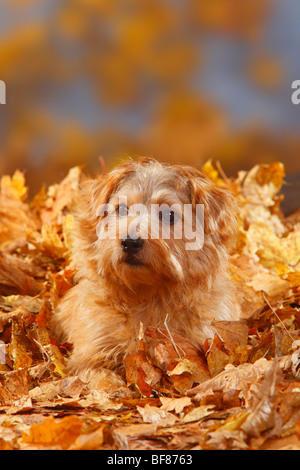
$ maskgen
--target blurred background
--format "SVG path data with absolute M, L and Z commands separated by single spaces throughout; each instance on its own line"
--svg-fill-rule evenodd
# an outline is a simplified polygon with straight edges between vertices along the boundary
M 82 164 L 91 175 L 101 171 L 99 157 L 103 158 L 108 170 L 123 157 L 145 155 L 171 162 L 191 164 L 201 167 L 208 159 L 219 162 L 227 176 L 235 176 L 238 170 L 251 168 L 255 163 L 266 163 L 279 160 L 284 163 L 288 172 L 300 171 L 300 107 L 291 103 L 291 82 L 300 78 L 300 0 L 0 0 L 0 79 L 5 81 L 7 90 L 6 105 L 0 105 L 0 174 L 11 173 L 18 168 L 26 171 L 26 178 L 33 194 L 43 185 L 57 182 L 73 165 Z

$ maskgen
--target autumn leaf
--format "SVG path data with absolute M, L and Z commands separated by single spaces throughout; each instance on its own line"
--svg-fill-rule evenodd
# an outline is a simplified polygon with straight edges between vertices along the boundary
M 41 382 L 38 386 L 29 391 L 30 397 L 36 401 L 40 401 L 51 400 L 56 397 L 64 397 L 79 398 L 79 397 L 85 386 L 85 385 L 77 376 L 51 381 L 45 382 Z
M 74 276 L 75 272 L 76 271 L 71 269 L 67 269 L 60 273 L 54 274 L 53 278 L 54 284 L 54 292 L 58 297 L 62 297 L 67 291 L 73 287 L 72 279 Z
M 160 371 L 156 368 L 149 362 L 143 349 L 143 346 L 140 341 L 139 349 L 137 353 L 134 353 L 126 357 L 124 361 L 126 368 L 126 381 L 128 385 L 135 385 L 141 393 L 143 395 L 149 398 L 152 392 L 158 385 L 161 379 L 161 375 Z
M 72 445 L 75 440 L 81 433 L 82 423 L 81 419 L 76 416 L 70 416 L 58 421 L 52 417 L 45 419 L 41 424 L 34 424 L 31 426 L 29 434 L 23 433 L 22 438 L 22 442 L 27 444 L 48 447 L 67 449 Z
M 282 423 L 279 415 L 276 410 L 276 400 L 279 392 L 276 389 L 276 384 L 280 378 L 280 370 L 275 360 L 267 373 L 259 390 L 255 395 L 251 413 L 249 413 L 241 427 L 248 435 L 258 436 L 261 432 L 276 426 L 277 429 L 273 431 L 275 434 L 280 432 L 279 428 Z
M 174 424 L 177 420 L 177 418 L 173 415 L 167 411 L 161 408 L 153 407 L 147 404 L 144 408 L 142 407 L 137 406 L 137 409 L 142 416 L 144 421 L 144 422 L 158 424 L 162 426 L 168 426 Z
M 33 361 L 29 338 L 27 337 L 23 318 L 17 315 L 12 318 L 12 328 L 10 348 L 10 355 L 13 360 L 14 366 L 16 370 L 30 367 Z
M 45 203 L 40 206 L 40 215 L 42 222 L 45 226 L 50 226 L 56 223 L 62 224 L 63 210 L 71 207 L 74 199 L 74 196 L 78 188 L 82 167 L 78 166 L 71 169 L 61 183 L 48 187 L 47 197 L 43 202 Z M 43 199 L 45 197 L 42 193 Z
M 176 398 L 160 397 L 160 400 L 162 404 L 161 410 L 162 409 L 166 411 L 174 411 L 178 414 L 182 412 L 184 408 L 188 407 L 193 404 L 192 403 L 191 399 L 188 397 Z
M 26 233 L 28 241 L 33 245 L 40 251 L 49 257 L 53 257 L 57 259 L 63 258 L 66 254 L 66 248 L 64 244 L 55 227 L 51 225 L 47 225 L 43 224 L 41 228 L 41 232 L 34 232 L 29 230 L 28 229 Z
M 25 201 L 28 193 L 28 189 L 25 185 L 25 178 L 23 173 L 17 170 L 12 177 L 6 175 L 1 178 L 0 185 L 0 193 L 2 196 L 6 196 L 12 199 L 23 201 Z
M 236 348 L 242 348 L 247 345 L 248 337 L 248 327 L 246 323 L 242 321 L 213 321 L 212 324 L 216 330 L 218 334 L 222 340 L 226 349 L 232 352 L 235 352 Z
M 210 376 L 205 361 L 201 355 L 201 350 L 199 349 L 188 340 L 177 334 L 170 334 L 166 329 L 156 329 L 152 327 L 148 327 L 145 332 L 145 338 L 148 354 L 151 358 L 154 364 L 162 370 L 177 390 L 181 392 L 190 389 L 194 382 L 199 383 L 205 380 Z
M 210 376 L 214 377 L 218 374 L 224 369 L 226 365 L 230 363 L 230 353 L 226 349 L 223 343 L 217 334 L 215 335 L 212 342 L 209 346 L 207 355 L 207 359 L 208 369 L 210 373 Z
M 44 286 L 33 277 L 32 275 L 40 275 L 41 271 L 28 263 L 24 262 L 20 259 L 10 257 L 10 256 L 0 252 L 0 293 L 5 295 L 18 294 L 34 296 L 41 294 L 44 290 Z
M 0 374 L 0 401 L 1 405 L 12 405 L 15 401 L 24 396 L 28 397 L 28 377 L 26 369 L 20 369 Z
M 114 441 L 111 430 L 109 425 L 105 423 L 99 424 L 96 430 L 92 432 L 84 434 L 80 434 L 73 443 L 69 446 L 69 450 L 97 450 L 102 448 L 106 444 L 113 445 Z

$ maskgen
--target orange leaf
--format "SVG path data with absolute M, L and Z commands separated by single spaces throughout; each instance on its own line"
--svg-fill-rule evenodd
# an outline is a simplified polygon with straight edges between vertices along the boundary
M 140 340 L 138 352 L 130 355 L 126 357 L 124 361 L 126 368 L 126 380 L 128 385 L 135 384 L 143 395 L 147 397 L 150 397 L 152 391 L 156 384 L 160 381 L 161 375 L 160 371 L 156 368 L 149 362 L 144 350 L 143 340 Z
M 82 423 L 81 419 L 75 416 L 70 416 L 63 418 L 60 420 L 55 420 L 52 416 L 46 419 L 41 423 L 32 425 L 29 431 L 29 435 L 23 432 L 22 437 L 22 442 L 30 444 L 39 444 L 48 447 L 54 447 L 58 446 L 65 450 L 68 449 L 75 440 L 81 433 Z

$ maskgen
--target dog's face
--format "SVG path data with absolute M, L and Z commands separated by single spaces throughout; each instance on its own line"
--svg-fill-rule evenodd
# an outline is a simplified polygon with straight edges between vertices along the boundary
M 136 163 L 131 161 L 116 168 L 109 174 L 97 180 L 89 180 L 84 183 L 81 195 L 83 203 L 79 209 L 78 219 L 82 253 L 85 256 L 94 275 L 116 281 L 134 291 L 138 286 L 156 286 L 173 285 L 179 282 L 201 282 L 201 278 L 213 277 L 214 271 L 221 260 L 224 248 L 234 229 L 235 215 L 233 200 L 228 193 L 217 188 L 197 170 L 189 167 L 164 165 L 150 159 L 144 159 Z

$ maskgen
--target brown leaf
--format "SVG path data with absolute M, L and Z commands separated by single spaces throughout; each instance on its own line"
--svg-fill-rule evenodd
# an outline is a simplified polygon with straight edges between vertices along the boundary
M 167 411 L 174 411 L 178 414 L 182 412 L 184 408 L 189 407 L 192 403 L 191 399 L 189 397 L 175 398 L 164 397 L 160 397 L 160 402 L 161 400 L 162 405 L 161 409 Z
M 58 376 L 64 378 L 66 377 L 66 363 L 65 359 L 57 346 L 51 342 L 47 329 L 41 326 L 32 330 L 32 337 L 36 336 L 35 337 L 35 343 L 39 346 L 41 354 L 43 355 L 44 359 L 49 361 L 51 365 L 51 373 L 53 370 L 54 376 Z
M 33 409 L 33 405 L 30 396 L 24 396 L 19 399 L 13 402 L 12 406 L 9 406 L 9 408 L 5 410 L 7 414 L 11 414 L 9 415 L 20 413 L 31 412 Z
M 25 324 L 23 319 L 21 315 L 15 315 L 12 319 L 12 333 L 10 347 L 10 355 L 13 361 L 14 365 L 14 369 L 21 369 L 30 367 L 33 361 L 33 354 L 30 347 L 30 342 L 27 336 L 26 331 Z
M 86 384 L 81 381 L 77 376 L 72 377 L 68 377 L 64 379 L 54 380 L 56 381 L 41 382 L 38 387 L 36 387 L 29 392 L 30 397 L 36 401 L 51 400 L 58 396 L 62 397 L 66 397 L 77 398 L 79 397 Z
M 0 371 L 0 401 L 1 405 L 10 405 L 12 404 L 21 397 L 28 396 L 28 385 L 27 372 L 24 368 L 16 371 L 2 373 Z
M 273 430 L 273 434 L 279 433 L 282 423 L 279 415 L 276 409 L 276 400 L 279 392 L 276 389 L 276 384 L 279 379 L 280 370 L 277 363 L 276 358 L 266 375 L 262 384 L 259 390 L 255 395 L 251 412 L 247 417 L 241 428 L 243 430 L 250 436 L 258 436 L 263 432 L 275 426 L 277 430 Z
M 236 367 L 231 364 L 228 364 L 223 371 L 216 376 L 192 389 L 188 393 L 189 396 L 196 395 L 195 399 L 201 398 L 204 393 L 213 393 L 214 390 L 223 390 L 223 392 L 233 390 L 238 390 L 242 391 L 247 390 L 250 384 L 258 382 L 265 375 L 272 365 L 272 361 L 268 361 L 263 358 L 257 361 L 253 364 L 245 363 Z
M 44 286 L 40 283 L 35 280 L 32 276 L 26 274 L 20 267 L 21 265 L 24 270 L 24 263 L 16 261 L 17 262 L 12 263 L 12 258 L 7 256 L 3 253 L 0 253 L 0 294 L 4 295 L 19 294 L 23 295 L 36 296 L 44 291 Z
M 227 364 L 231 362 L 231 359 L 229 353 L 224 346 L 224 345 L 219 336 L 215 334 L 211 344 L 208 346 L 206 341 L 205 346 L 208 347 L 207 355 L 207 363 L 210 374 L 213 377 L 221 372 Z
M 226 349 L 230 352 L 235 352 L 236 348 L 242 348 L 246 346 L 248 341 L 248 327 L 246 323 L 242 321 L 213 321 L 212 324 L 216 330 L 218 334 L 222 340 Z
M 258 259 L 248 254 L 235 253 L 231 258 L 229 268 L 232 280 L 236 287 L 236 293 L 238 302 L 241 307 L 244 319 L 248 317 L 255 311 L 263 306 L 264 302 L 261 296 L 260 292 L 255 291 L 252 286 L 248 284 L 253 278 L 258 273 L 263 271 L 263 268 L 260 264 Z
M 167 411 L 160 408 L 154 407 L 147 404 L 143 407 L 137 406 L 137 409 L 142 416 L 145 423 L 152 423 L 157 424 L 161 426 L 167 426 L 172 425 L 176 422 L 178 418 Z
M 145 332 L 145 341 L 147 348 L 147 353 L 152 360 L 154 365 L 160 368 L 167 375 L 168 379 L 173 383 L 174 387 L 182 393 L 193 385 L 193 383 L 200 383 L 208 378 L 209 374 L 206 363 L 201 354 L 203 355 L 202 351 L 198 348 L 190 341 L 175 333 L 170 336 L 167 330 L 148 327 Z
M 69 289 L 73 287 L 72 280 L 73 277 L 75 273 L 75 270 L 67 269 L 60 273 L 54 274 L 53 278 L 54 282 L 54 292 L 59 298 L 63 296 Z
M 128 356 L 124 360 L 126 371 L 126 381 L 129 386 L 133 384 L 137 386 L 139 390 L 144 396 L 149 397 L 154 389 L 158 386 L 161 378 L 161 372 L 149 362 L 148 358 L 145 353 L 143 339 L 140 339 L 137 353 L 134 353 Z
M 34 297 L 23 295 L 14 295 L 10 296 L 0 296 L 0 311 L 12 313 L 11 312 L 19 307 L 23 307 L 23 308 L 31 313 L 38 313 L 40 310 L 45 300 Z

